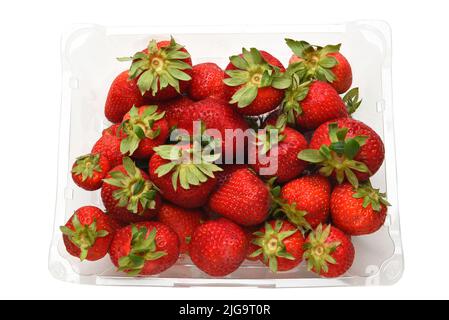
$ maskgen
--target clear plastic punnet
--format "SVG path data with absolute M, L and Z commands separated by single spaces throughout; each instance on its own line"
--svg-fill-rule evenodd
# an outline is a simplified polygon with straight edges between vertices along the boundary
M 51 274 L 57 279 L 75 283 L 105 285 L 166 286 L 223 286 L 296 287 L 390 285 L 399 281 L 403 271 L 403 257 L 398 206 L 392 95 L 391 54 L 391 30 L 386 22 L 374 21 L 357 21 L 341 24 L 317 25 L 257 26 L 160 26 L 138 27 L 107 27 L 95 25 L 78 26 L 64 36 L 62 44 L 62 98 L 57 190 L 54 233 L 50 250 L 49 267 Z M 334 279 L 321 278 L 307 271 L 304 263 L 294 270 L 274 274 L 261 263 L 247 261 L 235 272 L 223 278 L 210 277 L 193 265 L 188 256 L 181 256 L 175 266 L 159 275 L 146 277 L 133 277 L 116 271 L 108 255 L 98 262 L 82 262 L 66 253 L 59 228 L 80 206 L 91 205 L 103 208 L 99 191 L 87 192 L 77 187 L 72 180 L 70 172 L 72 163 L 79 155 L 88 153 L 105 128 L 110 125 L 104 116 L 104 105 L 110 84 L 117 74 L 129 66 L 117 61 L 116 57 L 126 56 L 145 47 L 150 39 L 166 39 L 171 36 L 188 48 L 194 63 L 213 62 L 224 68 L 227 64 L 229 56 L 240 51 L 242 47 L 256 47 L 270 52 L 286 65 L 291 55 L 290 49 L 285 45 L 284 38 L 302 39 L 314 44 L 342 44 L 341 52 L 350 60 L 353 71 L 353 87 L 359 87 L 363 103 L 354 116 L 374 129 L 384 141 L 386 152 L 385 160 L 381 168 L 372 179 L 373 185 L 388 194 L 390 205 L 386 222 L 382 229 L 372 235 L 352 238 L 357 253 L 353 267 L 342 277 Z

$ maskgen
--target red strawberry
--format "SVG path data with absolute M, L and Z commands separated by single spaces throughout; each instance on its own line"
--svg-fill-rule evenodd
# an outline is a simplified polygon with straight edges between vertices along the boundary
M 109 161 L 110 167 L 114 167 L 120 165 L 123 159 L 123 155 L 120 150 L 121 138 L 117 134 L 118 129 L 119 125 L 114 125 L 109 128 L 103 131 L 102 137 L 97 141 L 92 149 L 91 154 L 101 154 L 105 156 Z
M 199 210 L 192 210 L 181 208 L 172 204 L 164 203 L 157 215 L 158 220 L 163 223 L 172 228 L 177 234 L 179 238 L 180 246 L 180 253 L 188 253 L 188 251 L 192 235 L 196 228 L 201 224 L 203 217 L 203 213 Z
M 157 146 L 165 143 L 169 135 L 169 129 L 168 124 L 164 117 L 164 112 L 161 113 L 157 112 L 158 106 L 144 106 L 137 109 L 134 106 L 124 117 L 121 127 L 125 137 L 121 140 L 121 153 L 133 156 L 134 158 L 143 159 L 151 157 L 154 153 L 153 148 Z
M 290 82 L 288 78 L 283 76 L 285 69 L 279 60 L 266 52 L 251 48 L 249 51 L 244 48 L 242 54 L 230 57 L 230 62 L 226 68 L 226 74 L 224 82 L 226 84 L 225 91 L 227 96 L 230 100 L 230 104 L 234 105 L 236 110 L 243 115 L 254 116 L 263 114 L 273 110 L 279 106 L 284 96 L 284 90 L 290 86 Z
M 194 153 L 196 152 L 192 146 L 164 145 L 155 148 L 156 153 L 151 158 L 149 164 L 149 171 L 151 179 L 161 191 L 163 197 L 168 200 L 177 205 L 184 208 L 197 208 L 202 206 L 206 203 L 210 193 L 214 188 L 216 184 L 216 180 L 214 176 L 214 172 L 223 170 L 212 162 L 217 159 L 197 153 L 200 163 L 194 163 Z
M 349 237 L 338 229 L 329 225 L 323 228 L 323 226 L 319 225 L 316 230 L 310 233 L 304 246 L 305 251 L 304 258 L 307 262 L 309 271 L 313 271 L 323 277 L 330 278 L 338 277 L 346 273 L 351 267 L 354 261 L 355 255 L 355 249 Z
M 213 137 L 222 139 L 222 149 L 221 154 L 228 159 L 232 158 L 242 150 L 244 150 L 245 146 L 238 146 L 237 140 L 238 142 L 240 140 L 244 142 L 244 136 L 239 135 L 244 135 L 249 126 L 244 119 L 230 107 L 226 102 L 218 100 L 214 98 L 207 98 L 182 108 L 176 108 L 181 114 L 175 116 L 174 112 L 167 112 L 167 117 L 178 119 L 177 128 L 185 130 L 192 135 L 194 134 L 194 121 L 201 121 L 206 129 L 215 129 L 220 133 L 218 136 L 214 134 L 209 135 Z M 229 139 L 229 144 L 232 144 L 232 154 L 231 151 L 231 145 L 225 145 L 226 128 L 236 134 L 233 139 Z
M 377 172 L 384 160 L 384 146 L 382 141 L 376 132 L 362 122 L 349 118 L 345 118 L 327 122 L 320 126 L 314 133 L 308 149 L 300 152 L 299 158 L 306 161 L 317 164 L 321 167 L 320 173 L 325 176 L 335 176 L 338 182 L 342 183 L 345 178 L 356 187 L 358 186 L 358 181 L 365 181 Z
M 201 100 L 211 96 L 216 97 L 223 97 L 224 93 L 224 85 L 223 81 L 224 77 L 224 72 L 219 66 L 214 63 L 201 63 L 193 66 L 192 73 L 192 80 L 189 89 L 189 97 L 195 100 Z
M 287 115 L 290 123 L 297 123 L 301 128 L 308 129 L 314 129 L 327 121 L 339 118 L 348 118 L 348 112 L 345 103 L 332 86 L 325 82 L 317 81 L 302 83 L 298 85 L 293 85 L 286 91 L 286 95 L 284 101 L 284 111 Z
M 188 115 L 190 106 L 195 102 L 187 97 L 182 96 L 182 97 L 171 100 L 158 103 L 159 108 L 165 113 L 165 117 L 168 123 L 170 129 L 178 126 L 179 121 L 183 119 L 184 116 Z
M 151 40 L 147 48 L 142 51 L 138 52 L 132 57 L 119 58 L 120 61 L 133 61 L 129 70 L 129 79 L 135 79 L 142 95 L 144 95 L 148 102 L 154 102 L 172 99 L 186 92 L 190 83 L 191 75 L 190 77 L 192 65 L 190 55 L 184 47 L 180 45 L 172 38 L 170 41 L 164 41 L 156 42 L 156 40 Z
M 102 211 L 99 208 L 91 206 L 86 206 L 78 209 L 65 225 L 59 228 L 63 234 L 63 240 L 67 250 L 72 256 L 79 257 L 81 261 L 85 260 L 94 261 L 99 260 L 107 254 L 115 229 L 111 225 L 109 217 Z
M 289 39 L 285 40 L 294 53 L 289 62 L 291 64 L 300 62 L 305 68 L 308 77 L 329 82 L 336 90 L 340 94 L 344 93 L 351 87 L 352 81 L 352 72 L 350 64 L 344 56 L 339 52 L 341 45 L 329 45 L 322 47 L 313 46 L 304 41 L 297 41 Z
M 245 226 L 258 225 L 267 219 L 271 205 L 271 197 L 269 188 L 265 185 L 263 181 L 247 168 L 237 170 L 229 176 L 228 180 L 224 184 L 211 194 L 208 205 L 211 210 L 241 225 Z
M 143 98 L 140 92 L 136 81 L 128 79 L 128 72 L 124 71 L 118 75 L 112 83 L 110 87 L 104 109 L 106 118 L 110 121 L 114 123 L 120 123 L 124 115 L 130 110 L 132 106 L 140 106 L 144 103 Z
M 365 183 L 356 189 L 349 183 L 344 183 L 334 188 L 331 197 L 331 215 L 333 224 L 338 228 L 347 234 L 357 236 L 370 234 L 375 232 L 381 228 L 385 221 L 387 213 L 387 207 L 389 204 L 385 198 L 385 194 L 380 193 L 378 189 L 373 189 L 369 183 Z
M 90 154 L 77 158 L 72 168 L 72 178 L 75 183 L 80 187 L 86 190 L 92 191 L 102 188 L 103 180 L 110 169 L 110 165 L 109 161 L 106 157 L 101 154 Z
M 329 216 L 329 212 L 331 189 L 329 181 L 324 177 L 317 175 L 310 175 L 291 181 L 281 188 L 281 197 L 282 201 L 280 210 L 288 217 L 291 222 L 300 227 L 307 229 L 314 228 L 321 223 L 325 223 Z
M 197 228 L 193 235 L 190 245 L 190 255 L 193 262 L 197 267 L 206 273 L 215 277 L 223 277 L 237 270 L 244 260 L 247 252 L 248 244 L 245 233 L 238 225 L 224 218 L 206 222 Z
M 174 231 L 163 223 L 155 222 L 143 222 L 128 226 L 117 231 L 112 241 L 109 253 L 113 264 L 118 267 L 118 270 L 125 272 L 130 275 L 153 275 L 158 274 L 166 270 L 176 263 L 179 256 L 179 242 L 178 237 Z
M 259 257 L 261 261 L 269 267 L 271 271 L 275 273 L 279 271 L 287 271 L 296 267 L 302 262 L 304 251 L 303 252 L 304 237 L 297 227 L 287 221 L 279 220 L 272 220 L 265 223 L 265 226 L 258 231 L 254 233 L 255 238 L 252 242 L 257 246 L 257 250 L 252 253 L 249 257 Z
M 285 116 L 280 116 L 275 125 L 267 125 L 263 133 L 258 135 L 255 145 L 250 146 L 250 159 L 251 167 L 259 174 L 268 178 L 277 177 L 277 183 L 285 183 L 297 177 L 303 172 L 307 165 L 307 163 L 297 158 L 299 152 L 307 148 L 308 144 L 303 135 L 297 131 L 286 126 L 287 120 Z M 270 161 L 266 161 L 272 158 L 277 159 L 277 167 L 272 174 L 264 174 L 264 170 L 268 170 L 274 164 Z M 274 132 L 277 141 L 271 141 L 271 137 L 270 132 Z
M 103 203 L 110 215 L 124 222 L 135 222 L 146 221 L 154 217 L 160 208 L 161 204 L 161 200 L 157 189 L 148 178 L 147 174 L 136 167 L 133 161 L 129 157 L 125 157 L 122 165 L 116 167 L 111 170 L 104 181 L 101 192 Z

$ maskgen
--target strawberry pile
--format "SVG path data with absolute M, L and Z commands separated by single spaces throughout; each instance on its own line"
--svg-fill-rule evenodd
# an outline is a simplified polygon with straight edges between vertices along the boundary
M 80 207 L 60 230 L 68 253 L 82 260 L 96 261 L 108 255 L 118 271 L 134 276 L 145 276 L 158 274 L 173 266 L 181 255 L 188 255 L 195 266 L 210 276 L 223 277 L 237 270 L 245 260 L 260 261 L 273 272 L 282 272 L 294 269 L 304 262 L 309 270 L 323 277 L 338 277 L 344 275 L 354 263 L 355 250 L 350 237 L 370 234 L 379 230 L 385 222 L 388 204 L 385 195 L 371 185 L 370 180 L 384 162 L 384 145 L 377 133 L 365 124 L 351 117 L 361 104 L 357 87 L 352 89 L 352 73 L 350 64 L 340 52 L 340 45 L 315 46 L 303 41 L 285 40 L 294 53 L 287 68 L 269 53 L 255 48 L 243 49 L 241 53 L 231 56 L 225 70 L 213 63 L 193 64 L 189 51 L 173 39 L 166 41 L 150 41 L 147 48 L 129 57 L 118 59 L 131 62 L 129 69 L 119 74 L 111 84 L 105 105 L 105 116 L 112 123 L 94 145 L 90 153 L 76 159 L 71 172 L 75 184 L 88 191 L 100 191 L 105 210 L 92 206 Z M 228 140 L 229 132 L 250 132 L 241 144 L 234 134 Z

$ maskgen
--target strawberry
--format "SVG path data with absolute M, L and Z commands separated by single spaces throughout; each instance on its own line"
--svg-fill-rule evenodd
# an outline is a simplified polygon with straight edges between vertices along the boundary
M 325 223 L 329 216 L 329 212 L 331 189 L 328 179 L 319 175 L 311 175 L 302 177 L 292 181 L 283 186 L 281 190 L 280 202 L 280 207 L 278 211 L 283 212 L 291 222 L 300 227 L 307 230 L 316 227 L 321 223 Z
M 355 255 L 355 249 L 349 237 L 337 228 L 329 225 L 324 227 L 320 224 L 316 230 L 311 232 L 306 240 L 304 247 L 304 258 L 307 262 L 308 270 L 316 273 L 323 277 L 330 278 L 338 277 L 346 273 L 351 267 L 354 261 Z
M 349 118 L 345 118 L 325 123 L 318 128 L 314 133 L 308 149 L 300 152 L 298 156 L 301 159 L 316 164 L 321 167 L 319 172 L 325 176 L 335 176 L 339 184 L 346 178 L 354 187 L 358 187 L 359 181 L 365 181 L 378 171 L 384 160 L 384 146 L 382 141 L 375 131 L 362 122 Z
M 132 106 L 140 106 L 145 102 L 140 92 L 136 81 L 128 79 L 128 72 L 124 71 L 118 75 L 112 83 L 109 90 L 104 109 L 105 115 L 108 120 L 114 123 L 120 123 L 124 115 L 130 110 Z
M 352 69 L 347 59 L 339 52 L 341 45 L 328 45 L 324 47 L 313 46 L 304 41 L 297 41 L 290 39 L 286 39 L 286 43 L 292 50 L 294 54 L 290 60 L 290 64 L 300 63 L 304 68 L 308 78 L 316 79 L 322 81 L 327 81 L 334 87 L 339 94 L 346 92 L 351 87 L 352 81 Z
M 303 246 L 305 241 L 303 236 L 296 226 L 287 221 L 279 220 L 272 220 L 265 223 L 265 226 L 258 231 L 254 233 L 255 238 L 251 242 L 257 246 L 257 250 L 252 253 L 249 257 L 259 257 L 262 262 L 269 267 L 271 271 L 275 273 L 279 271 L 287 271 L 296 267 L 302 262 L 304 253 Z
M 179 45 L 172 37 L 170 41 L 161 41 L 151 40 L 148 46 L 145 50 L 138 52 L 132 57 L 119 58 L 119 61 L 132 61 L 128 76 L 132 80 L 137 80 L 137 85 L 142 95 L 144 95 L 148 102 L 155 102 L 168 100 L 179 96 L 187 91 L 191 78 L 191 72 L 192 64 L 190 55 L 184 47 Z
M 338 228 L 349 235 L 357 236 L 370 234 L 375 232 L 381 228 L 385 221 L 389 204 L 385 198 L 385 194 L 379 192 L 379 190 L 373 188 L 369 182 L 359 186 L 356 190 L 350 183 L 344 183 L 335 187 L 332 193 L 330 206 L 331 210 L 332 223 Z
M 202 223 L 203 215 L 202 211 L 198 210 L 192 210 L 181 208 L 172 204 L 164 203 L 157 215 L 158 220 L 173 229 L 177 234 L 179 238 L 180 248 L 180 253 L 188 253 L 188 251 L 192 235 L 196 228 Z
M 348 112 L 345 103 L 332 86 L 325 82 L 319 81 L 305 82 L 301 83 L 295 74 L 293 77 L 294 80 L 292 86 L 286 90 L 286 94 L 283 103 L 283 111 L 287 114 L 289 123 L 295 123 L 304 129 L 314 129 L 327 121 L 339 118 L 348 118 Z
M 202 100 L 208 97 L 224 98 L 224 85 L 223 81 L 224 77 L 224 72 L 219 66 L 214 63 L 201 63 L 193 66 L 192 71 L 192 80 L 189 89 L 189 97 L 197 101 Z
M 183 109 L 177 107 L 176 111 L 181 113 L 175 116 L 175 112 L 167 111 L 167 117 L 172 119 L 177 118 L 177 128 L 185 130 L 192 136 L 194 133 L 193 121 L 201 121 L 206 129 L 214 129 L 221 133 L 217 136 L 211 133 L 212 137 L 222 139 L 222 149 L 221 154 L 228 159 L 229 158 L 233 158 L 245 146 L 238 146 L 237 141 L 240 134 L 244 134 L 248 127 L 246 121 L 225 102 L 214 98 L 207 98 L 184 107 Z M 231 145 L 225 145 L 226 129 L 232 131 L 235 135 L 234 139 L 229 139 Z
M 158 103 L 158 105 L 161 111 L 165 112 L 165 118 L 167 121 L 170 129 L 178 127 L 178 122 L 182 120 L 184 116 L 188 115 L 189 107 L 195 102 L 187 97 L 183 96 L 172 100 L 165 101 Z
M 269 189 L 262 180 L 247 168 L 243 168 L 235 171 L 229 176 L 228 180 L 221 185 L 218 189 L 211 194 L 208 205 L 211 210 L 243 226 L 250 226 L 259 224 L 267 219 L 271 205 L 271 197 Z
M 195 208 L 203 206 L 206 203 L 210 193 L 214 188 L 216 184 L 214 173 L 223 169 L 212 163 L 216 160 L 216 156 L 209 156 L 198 153 L 197 148 L 192 145 L 162 145 L 153 149 L 157 152 L 151 158 L 149 164 L 149 171 L 151 179 L 161 191 L 163 197 L 168 200 L 177 205 L 184 208 Z M 198 160 L 199 164 L 193 161 Z
M 164 119 L 165 113 L 163 112 L 157 112 L 158 108 L 157 106 L 145 106 L 138 108 L 134 107 L 124 116 L 121 128 L 125 137 L 122 139 L 120 149 L 123 154 L 129 154 L 129 155 L 139 159 L 145 159 L 151 157 L 154 153 L 153 148 L 164 143 L 167 139 L 169 135 L 169 129 L 167 121 Z
M 244 231 L 236 224 L 224 218 L 206 222 L 197 228 L 194 233 L 190 245 L 190 254 L 192 261 L 199 269 L 212 276 L 217 277 L 225 276 L 237 270 L 244 260 L 247 252 L 248 242 Z
M 295 130 L 286 126 L 288 119 L 284 116 L 280 116 L 274 125 L 267 125 L 261 134 L 257 136 L 255 145 L 250 146 L 250 161 L 252 169 L 257 173 L 267 178 L 277 177 L 277 183 L 285 183 L 297 177 L 303 172 L 308 164 L 297 157 L 299 152 L 307 148 L 308 144 L 306 140 L 302 134 Z M 267 170 L 273 164 L 267 161 L 261 161 L 267 159 L 271 159 L 271 157 L 277 157 L 277 169 L 275 173 L 267 175 L 263 173 L 262 169 Z M 273 136 L 277 141 L 272 141 Z
M 291 82 L 289 78 L 284 76 L 285 69 L 279 60 L 266 52 L 251 48 L 249 51 L 244 48 L 242 54 L 230 57 L 230 62 L 226 68 L 224 82 L 226 85 L 225 90 L 226 96 L 230 99 L 229 103 L 233 105 L 240 114 L 248 116 L 255 116 L 263 114 L 273 110 L 279 106 L 284 96 L 284 89 L 290 86 Z
M 85 260 L 92 261 L 97 261 L 104 257 L 108 252 L 109 247 L 112 240 L 112 236 L 115 230 L 110 222 L 109 218 L 103 211 L 96 207 L 90 206 L 86 206 L 78 209 L 65 225 L 59 228 L 63 234 L 63 239 L 66 249 L 72 256 L 79 257 L 81 261 Z
M 92 191 L 102 188 L 103 180 L 110 169 L 110 165 L 109 161 L 106 157 L 101 154 L 89 154 L 78 158 L 75 162 L 72 168 L 72 178 L 75 183 L 80 187 L 86 190 Z
M 125 157 L 122 165 L 116 167 L 111 170 L 104 181 L 101 191 L 101 196 L 103 203 L 110 215 L 124 222 L 135 222 L 146 221 L 154 217 L 161 205 L 161 201 L 158 190 L 148 178 L 147 174 L 136 167 L 133 161 L 129 157 Z
M 113 125 L 103 131 L 103 135 L 95 144 L 92 149 L 91 154 L 101 154 L 105 156 L 109 161 L 110 167 L 114 167 L 120 165 L 123 159 L 123 155 L 120 150 L 121 141 L 121 137 L 119 135 L 118 131 L 119 125 Z
M 179 242 L 178 237 L 174 231 L 163 223 L 157 222 L 142 222 L 128 226 L 117 231 L 112 241 L 109 253 L 113 264 L 121 271 L 134 276 L 138 275 L 145 276 L 158 274 L 166 270 L 175 264 L 179 256 Z

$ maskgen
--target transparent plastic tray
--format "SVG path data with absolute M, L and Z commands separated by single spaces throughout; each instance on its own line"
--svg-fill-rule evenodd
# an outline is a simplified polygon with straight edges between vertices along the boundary
M 95 25 L 79 26 L 63 37 L 62 52 L 63 74 L 57 197 L 56 201 L 54 234 L 50 250 L 49 265 L 50 272 L 58 279 L 75 283 L 107 285 L 174 286 L 241 286 L 286 287 L 341 286 L 392 284 L 399 280 L 403 271 L 403 262 L 398 209 L 392 99 L 391 66 L 391 31 L 386 23 L 378 21 L 358 21 L 342 24 L 318 25 L 258 26 L 228 26 L 188 27 L 184 26 L 144 27 L 104 27 Z M 354 265 L 344 277 L 333 279 L 320 278 L 307 271 L 304 264 L 289 272 L 274 274 L 260 263 L 246 262 L 235 272 L 224 278 L 212 278 L 197 269 L 185 255 L 181 257 L 175 266 L 160 275 L 142 278 L 135 278 L 116 272 L 108 256 L 97 262 L 81 262 L 66 252 L 59 229 L 77 208 L 86 205 L 102 206 L 100 192 L 87 192 L 75 186 L 70 175 L 71 166 L 76 157 L 89 152 L 94 143 L 109 124 L 102 113 L 109 85 L 117 74 L 127 68 L 126 64 L 116 61 L 116 57 L 125 56 L 142 49 L 150 39 L 166 39 L 171 35 L 187 47 L 192 56 L 194 64 L 211 61 L 225 68 L 229 56 L 240 51 L 242 47 L 256 47 L 270 52 L 286 65 L 291 54 L 290 49 L 284 44 L 284 38 L 303 39 L 314 44 L 329 44 L 342 43 L 342 52 L 351 63 L 354 75 L 353 85 L 360 88 L 363 104 L 354 117 L 368 124 L 383 138 L 386 150 L 386 161 L 372 180 L 373 185 L 388 193 L 388 198 L 391 205 L 385 226 L 373 235 L 352 238 L 356 249 L 356 257 Z

